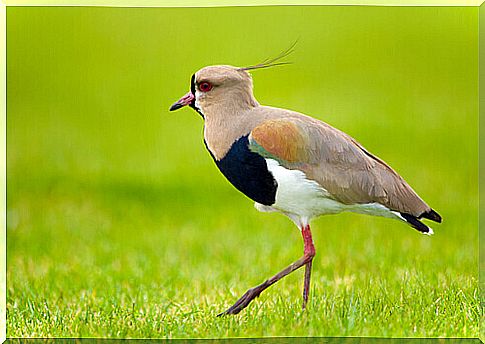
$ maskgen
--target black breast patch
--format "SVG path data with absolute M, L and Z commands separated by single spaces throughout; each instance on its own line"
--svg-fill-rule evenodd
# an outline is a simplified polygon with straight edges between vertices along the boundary
M 240 191 L 254 201 L 264 205 L 271 205 L 275 203 L 276 192 L 277 188 L 277 183 L 270 171 L 268 170 L 266 162 L 264 158 L 258 154 L 250 151 L 248 143 L 248 136 L 244 136 L 234 142 L 230 149 L 224 158 L 218 161 L 214 157 L 207 146 L 205 140 L 206 147 L 210 153 L 216 164 L 225 177 Z

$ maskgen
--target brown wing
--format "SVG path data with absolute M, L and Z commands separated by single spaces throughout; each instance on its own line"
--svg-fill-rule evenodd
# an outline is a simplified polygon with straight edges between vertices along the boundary
M 266 157 L 277 159 L 285 168 L 302 170 L 311 179 L 316 181 L 332 195 L 337 200 L 346 204 L 379 203 L 394 211 L 409 214 L 418 218 L 432 210 L 398 174 L 382 160 L 369 153 L 351 137 L 325 123 L 303 116 L 301 118 L 295 117 L 267 120 L 253 129 L 250 136 L 251 149 Z

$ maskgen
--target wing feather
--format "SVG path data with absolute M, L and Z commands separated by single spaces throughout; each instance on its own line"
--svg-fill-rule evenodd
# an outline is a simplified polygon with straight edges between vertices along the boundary
M 323 122 L 306 117 L 291 117 L 266 120 L 253 129 L 249 137 L 250 148 L 265 157 L 275 159 L 286 168 L 302 170 L 308 178 L 316 181 L 336 199 L 347 204 L 379 203 L 394 211 L 420 216 L 431 209 L 397 173 L 383 161 L 370 153 L 361 145 L 348 135 Z

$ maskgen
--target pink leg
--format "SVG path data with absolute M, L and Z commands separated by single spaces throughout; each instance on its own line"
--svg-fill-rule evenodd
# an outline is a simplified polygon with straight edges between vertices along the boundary
M 256 287 L 250 289 L 231 307 L 217 316 L 220 316 L 230 314 L 237 314 L 249 305 L 251 301 L 257 297 L 266 289 L 287 275 L 296 270 L 304 265 L 306 266 L 305 275 L 303 297 L 303 309 L 305 308 L 308 300 L 310 281 L 312 261 L 315 254 L 315 250 L 309 225 L 304 225 L 301 229 L 304 242 L 304 255 L 299 259 L 272 277 Z
M 302 234 L 304 241 L 304 255 L 311 257 L 311 259 L 306 263 L 305 268 L 304 286 L 303 293 L 303 300 L 302 309 L 305 309 L 307 304 L 309 295 L 310 283 L 312 263 L 313 258 L 315 254 L 315 250 L 314 246 L 309 225 L 304 226 L 306 227 L 302 227 Z

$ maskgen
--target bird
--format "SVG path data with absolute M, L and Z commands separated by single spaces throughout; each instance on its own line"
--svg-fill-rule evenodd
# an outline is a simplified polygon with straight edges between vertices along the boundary
M 250 71 L 285 64 L 277 61 L 288 54 L 284 52 L 275 58 L 247 67 L 237 67 L 229 65 L 214 65 L 204 67 L 191 76 L 190 91 L 171 106 L 169 110 L 173 111 L 188 106 L 195 110 L 204 119 L 204 144 L 219 170 L 233 186 L 253 201 L 256 209 L 263 212 L 279 212 L 291 219 L 301 231 L 303 242 L 303 256 L 275 275 L 249 290 L 219 316 L 238 314 L 244 309 L 266 289 L 297 269 L 305 266 L 302 309 L 306 308 L 309 298 L 312 263 L 316 252 L 310 227 L 311 219 L 324 215 L 351 212 L 383 217 L 400 221 L 427 235 L 433 234 L 433 230 L 421 220 L 425 219 L 441 223 L 442 217 L 426 203 L 397 172 L 381 159 L 367 150 L 357 141 L 347 134 L 318 119 L 293 111 L 259 104 L 253 93 L 253 82 Z

